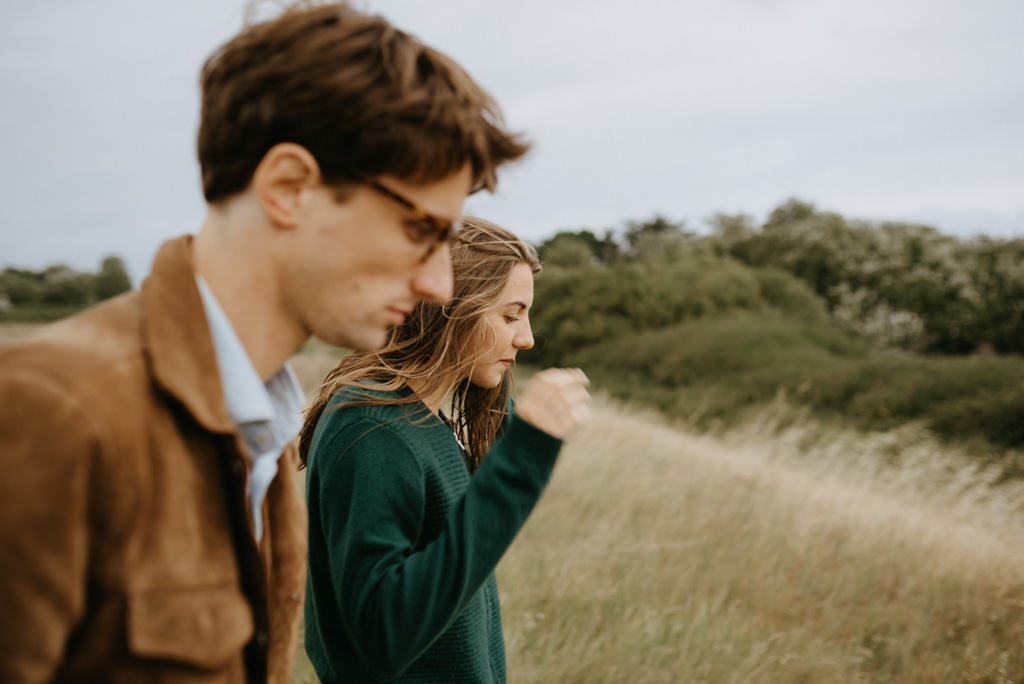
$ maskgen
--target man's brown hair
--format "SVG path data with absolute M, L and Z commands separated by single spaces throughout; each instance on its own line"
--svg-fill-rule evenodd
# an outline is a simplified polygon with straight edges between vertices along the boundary
M 324 184 L 337 185 L 359 178 L 389 174 L 418 184 L 441 180 L 470 163 L 474 190 L 495 188 L 497 167 L 524 154 L 530 146 L 505 128 L 500 111 L 491 97 L 454 61 L 393 26 L 380 17 L 361 14 L 343 2 L 319 5 L 304 3 L 287 9 L 275 19 L 249 26 L 215 52 L 205 63 L 201 76 L 202 108 L 198 148 L 205 199 L 213 204 L 245 190 L 265 153 L 282 141 L 302 145 L 319 161 Z

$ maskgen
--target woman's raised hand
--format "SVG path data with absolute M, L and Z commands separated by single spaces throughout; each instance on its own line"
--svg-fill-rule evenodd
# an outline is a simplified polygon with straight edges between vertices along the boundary
M 536 373 L 516 403 L 516 411 L 521 418 L 547 433 L 560 439 L 565 439 L 578 427 L 589 420 L 591 416 L 589 405 L 590 396 L 586 389 L 590 382 L 582 370 L 578 368 L 565 369 L 559 368 L 551 368 Z

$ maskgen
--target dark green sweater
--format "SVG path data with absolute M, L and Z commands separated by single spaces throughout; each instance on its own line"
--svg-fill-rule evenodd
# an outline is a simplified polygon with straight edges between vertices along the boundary
M 309 510 L 309 572 L 305 612 L 305 647 L 318 675 L 323 682 L 505 682 L 505 657 L 494 569 L 540 496 L 549 477 L 562 442 L 513 415 L 506 422 L 502 433 L 472 478 L 453 432 L 421 404 L 338 407 L 344 390 L 334 397 L 317 425 L 308 458 L 307 499 Z

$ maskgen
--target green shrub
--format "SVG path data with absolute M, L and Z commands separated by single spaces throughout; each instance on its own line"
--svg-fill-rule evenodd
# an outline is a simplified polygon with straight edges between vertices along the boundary
M 107 299 L 128 291 L 132 289 L 132 284 L 125 265 L 120 257 L 112 255 L 103 259 L 100 270 L 96 275 L 93 283 L 96 297 L 99 300 Z
M 791 275 L 772 269 L 754 270 L 738 262 L 714 255 L 707 244 L 692 241 L 676 244 L 672 251 L 655 258 L 625 260 L 610 264 L 592 263 L 570 267 L 560 261 L 537 279 L 535 303 L 531 316 L 537 335 L 537 348 L 523 355 L 523 361 L 545 365 L 563 365 L 571 354 L 590 346 L 597 345 L 639 332 L 656 330 L 703 318 L 718 318 L 738 313 L 764 312 L 775 308 L 807 322 L 821 322 L 824 316 L 822 302 L 806 285 Z
M 823 300 L 806 283 L 787 272 L 776 268 L 769 267 L 754 270 L 760 289 L 761 296 L 769 306 L 800 321 L 810 323 L 825 323 L 826 313 Z
M 697 277 L 688 283 L 682 301 L 684 318 L 689 319 L 707 316 L 718 316 L 739 310 L 756 311 L 766 307 L 758 280 L 752 270 L 735 262 L 723 260 L 708 267 Z
M 941 439 L 985 443 L 995 449 L 1024 448 L 1024 359 L 1015 356 L 963 357 L 929 357 L 902 352 L 872 352 L 855 338 L 827 326 L 805 324 L 776 314 L 765 313 L 714 319 L 702 319 L 654 331 L 635 333 L 569 354 L 567 363 L 583 367 L 597 384 L 618 397 L 651 405 L 701 430 L 740 422 L 748 410 L 766 405 L 782 393 L 791 402 L 811 409 L 815 415 L 868 431 L 882 431 L 919 421 Z
M 817 378 L 800 399 L 819 412 L 836 414 L 864 429 L 883 430 L 912 421 L 921 421 L 935 434 L 946 439 L 969 440 L 981 438 L 998 447 L 1024 447 L 1024 360 L 1019 357 L 927 357 L 891 352 L 872 356 L 856 363 L 838 366 Z
M 983 237 L 962 241 L 928 226 L 891 222 L 875 223 L 845 219 L 836 213 L 817 211 L 813 205 L 794 199 L 779 206 L 759 229 L 746 216 L 717 215 L 710 220 L 715 234 L 709 239 L 715 252 L 732 257 L 751 267 L 776 267 L 797 276 L 826 300 L 828 309 L 844 327 L 871 340 L 876 345 L 940 353 L 967 354 L 986 347 L 1005 353 L 1024 353 L 1024 239 L 999 240 Z
M 848 359 L 860 358 L 868 352 L 854 339 L 828 327 L 803 324 L 772 312 L 713 319 L 701 319 L 659 330 L 636 334 L 584 349 L 570 355 L 567 362 L 584 367 L 596 382 L 618 396 L 651 404 L 697 427 L 708 428 L 714 421 L 734 421 L 747 409 L 771 401 L 779 392 L 798 393 L 817 376 Z

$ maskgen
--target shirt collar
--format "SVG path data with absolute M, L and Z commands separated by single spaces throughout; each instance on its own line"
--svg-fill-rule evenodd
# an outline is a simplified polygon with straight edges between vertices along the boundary
M 164 393 L 181 403 L 198 424 L 211 433 L 230 434 L 237 429 L 227 410 L 209 325 L 195 277 L 193 236 L 186 235 L 164 242 L 154 259 L 151 272 L 140 286 L 141 317 L 139 331 L 148 371 L 155 385 Z
M 220 374 L 226 404 L 230 417 L 239 426 L 255 422 L 274 422 L 275 417 L 289 424 L 300 425 L 299 413 L 304 402 L 304 395 L 291 366 L 287 363 L 264 384 L 229 319 L 206 282 L 200 275 L 195 275 L 208 322 Z

